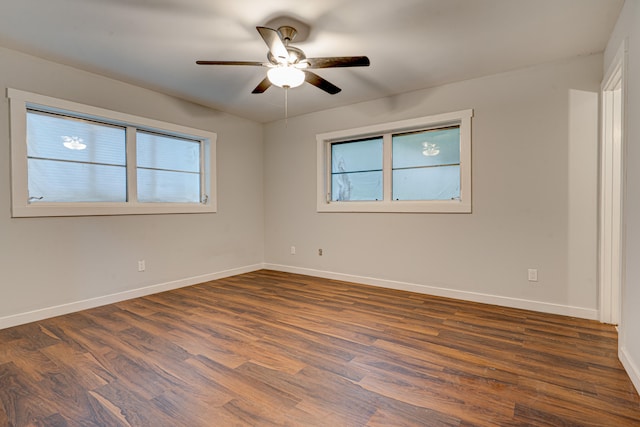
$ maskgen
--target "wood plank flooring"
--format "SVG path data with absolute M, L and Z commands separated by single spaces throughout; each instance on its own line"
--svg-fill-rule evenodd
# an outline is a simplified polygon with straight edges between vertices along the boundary
M 263 270 L 3 330 L 0 330 L 0 426 L 458 426 L 640 426 L 640 399 L 618 360 L 616 329 L 597 322 L 465 302 L 291 274 Z

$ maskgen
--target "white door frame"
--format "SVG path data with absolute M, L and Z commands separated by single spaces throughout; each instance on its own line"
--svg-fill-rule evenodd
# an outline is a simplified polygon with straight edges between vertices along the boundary
M 625 126 L 625 91 L 626 39 L 620 47 L 602 83 L 601 90 L 601 115 L 600 178 L 600 194 L 599 252 L 600 318 L 602 322 L 619 325 L 621 318 L 621 297 L 624 284 L 624 221 L 623 212 L 625 180 L 625 169 L 624 154 L 626 145 L 624 132 Z

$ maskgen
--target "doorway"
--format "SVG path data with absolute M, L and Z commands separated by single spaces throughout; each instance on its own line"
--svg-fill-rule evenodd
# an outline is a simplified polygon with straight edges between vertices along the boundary
M 601 93 L 602 110 L 600 181 L 599 262 L 600 304 L 600 318 L 601 322 L 619 325 L 621 318 L 621 298 L 624 279 L 623 233 L 624 225 L 623 210 L 625 165 L 624 164 L 624 96 L 626 43 L 622 43 L 603 81 Z

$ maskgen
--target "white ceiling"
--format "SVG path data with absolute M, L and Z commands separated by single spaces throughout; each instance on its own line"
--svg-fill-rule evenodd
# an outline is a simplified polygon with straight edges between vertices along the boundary
M 196 66 L 196 59 L 266 61 L 267 48 L 255 28 L 280 15 L 289 15 L 309 24 L 311 28 L 308 39 L 297 45 L 310 57 L 366 55 L 371 59 L 371 67 L 314 70 L 320 75 L 343 89 L 338 95 L 330 95 L 307 84 L 289 91 L 289 116 L 296 115 L 519 68 L 539 63 L 603 51 L 624 0 L 215 0 L 0 0 L 0 45 L 163 92 L 261 122 L 284 118 L 284 89 L 274 87 L 256 96 L 250 92 L 266 76 L 266 67 Z

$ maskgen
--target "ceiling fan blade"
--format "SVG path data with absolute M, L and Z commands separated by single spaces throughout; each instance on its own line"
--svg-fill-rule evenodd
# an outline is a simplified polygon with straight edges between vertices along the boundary
M 251 66 L 265 66 L 265 64 L 261 62 L 249 61 L 214 61 L 202 60 L 198 60 L 195 64 L 204 65 L 228 65 Z
M 287 60 L 289 56 L 287 49 L 280 37 L 279 33 L 275 30 L 270 28 L 264 27 L 256 27 L 256 28 L 265 42 L 273 56 L 279 63 Z
M 349 67 L 354 67 L 369 66 L 370 62 L 369 58 L 365 56 L 353 56 L 349 57 L 332 57 L 310 58 L 305 59 L 309 64 L 309 68 L 317 69 L 318 68 Z
M 312 72 L 308 71 L 304 71 L 305 75 L 305 81 L 332 95 L 339 93 L 341 89 L 318 75 Z
M 264 93 L 272 84 L 268 77 L 265 77 L 252 92 L 253 94 L 257 94 Z

